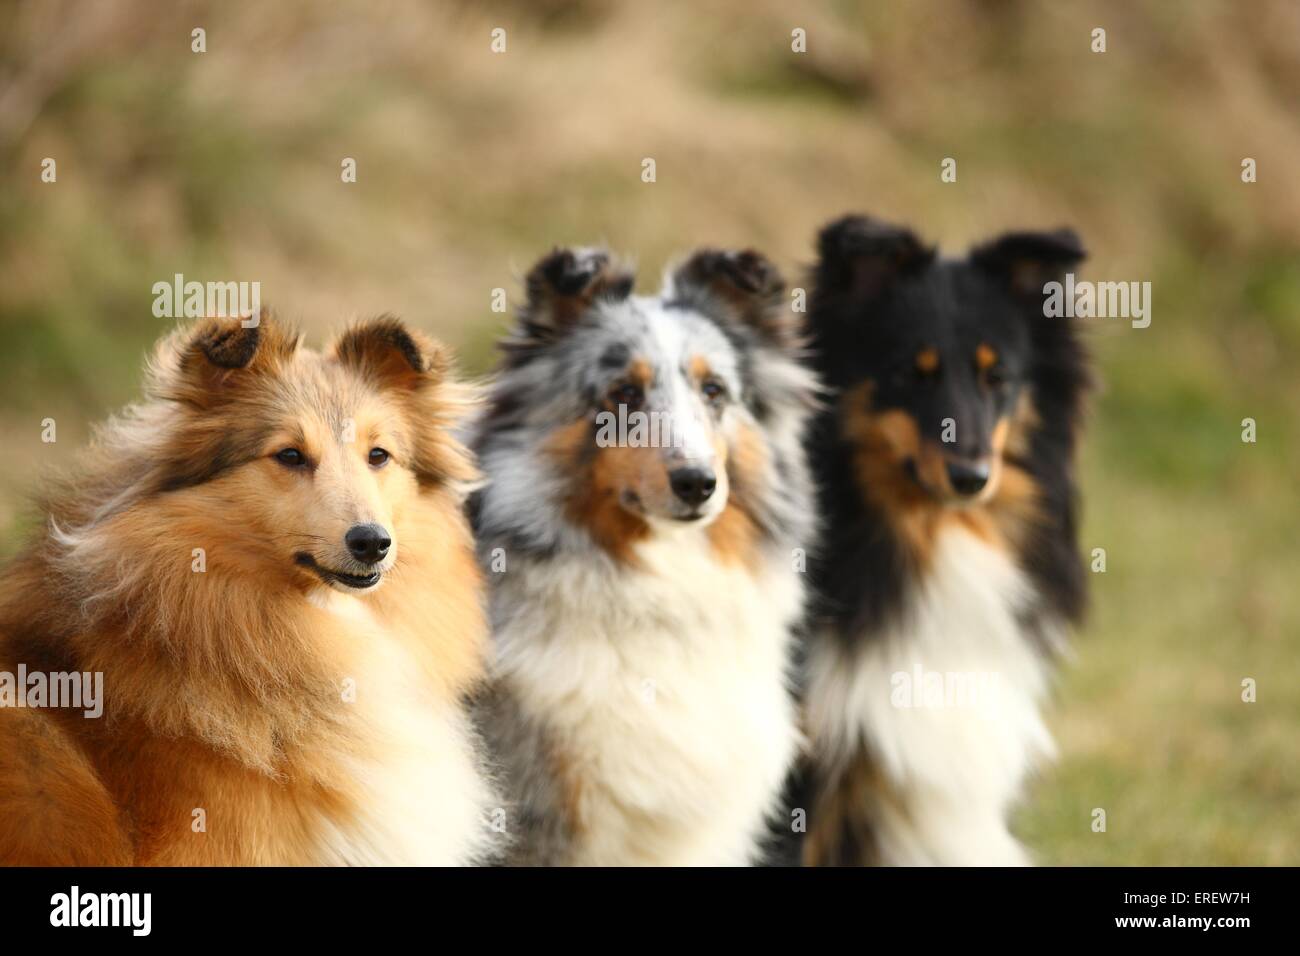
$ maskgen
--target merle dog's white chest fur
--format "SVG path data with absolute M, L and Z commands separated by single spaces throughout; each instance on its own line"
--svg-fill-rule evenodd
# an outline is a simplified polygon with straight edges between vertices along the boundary
M 718 865 L 751 863 L 799 741 L 794 707 L 786 685 L 789 630 L 801 607 L 800 584 L 791 569 L 775 559 L 762 572 L 719 564 L 700 529 L 682 529 L 641 546 L 642 571 L 616 571 L 585 558 L 540 563 L 524 573 L 504 575 L 497 594 L 503 623 L 497 630 L 500 673 L 528 714 L 543 718 L 551 734 L 579 764 L 571 769 L 580 783 L 580 816 L 570 862 L 578 864 Z M 527 607 L 527 613 L 510 613 L 511 607 Z
M 877 634 L 866 635 L 852 652 L 828 638 L 809 661 L 808 730 L 832 766 L 850 761 L 865 748 L 886 782 L 878 805 L 870 808 L 884 863 L 974 865 L 1026 863 L 1024 852 L 1005 826 L 1006 815 L 1034 762 L 1052 754 L 1053 746 L 1038 707 L 1048 687 L 1049 671 L 1044 656 L 1023 631 L 1020 613 L 1034 599 L 1030 582 L 1006 554 L 962 529 L 949 529 L 938 538 L 931 570 L 919 580 L 896 624 Z

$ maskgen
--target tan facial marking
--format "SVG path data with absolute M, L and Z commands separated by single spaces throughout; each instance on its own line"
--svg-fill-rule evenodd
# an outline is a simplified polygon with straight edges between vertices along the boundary
M 917 370 L 924 374 L 932 374 L 938 369 L 940 362 L 939 352 L 931 346 L 918 351 L 915 357 L 915 365 Z
M 614 558 L 625 563 L 635 564 L 634 544 L 649 534 L 649 527 L 644 520 L 622 507 L 620 500 L 624 490 L 637 490 L 644 482 L 658 479 L 666 486 L 667 480 L 662 467 L 657 464 L 657 449 L 610 446 L 605 448 L 592 447 L 590 422 L 585 417 L 555 431 L 548 444 L 548 452 L 567 473 L 579 475 L 574 492 L 566 506 L 569 519 L 586 529 L 596 543 Z M 646 461 L 647 455 L 654 455 L 655 461 Z
M 919 566 L 929 562 L 939 530 L 951 524 L 958 523 L 997 547 L 1012 547 L 1023 540 L 1037 519 L 1040 490 L 1030 474 L 1004 459 L 1004 452 L 1027 448 L 1027 436 L 1037 419 L 1031 402 L 1024 396 L 1012 415 L 998 423 L 992 437 L 994 449 L 987 499 L 957 508 L 925 492 L 905 473 L 905 462 L 911 461 L 923 485 L 942 492 L 949 487 L 942 447 L 921 437 L 916 421 L 903 410 L 893 409 L 877 412 L 871 408 L 872 383 L 866 381 L 842 394 L 840 406 L 841 437 L 854 448 L 853 469 L 864 498 L 882 511 Z
M 995 445 L 995 454 L 1001 457 L 1004 453 L 1019 457 L 1026 456 L 1030 451 L 1029 441 L 1033 431 L 1042 423 L 1028 389 L 1021 392 L 1015 408 L 1009 417 L 1006 436 L 1001 447 Z
M 979 371 L 985 371 L 996 365 L 999 357 L 997 351 L 986 343 L 980 343 L 975 350 L 975 362 L 976 366 Z
M 726 475 L 727 504 L 720 516 L 708 527 L 708 535 L 715 553 L 723 563 L 759 565 L 758 545 L 760 530 L 750 511 L 748 502 L 758 490 L 757 486 L 766 467 L 767 453 L 761 438 L 748 424 L 742 424 L 738 429 L 732 448 L 720 435 L 715 441 L 719 476 Z
M 629 367 L 627 376 L 629 381 L 638 385 L 644 389 L 650 386 L 654 377 L 654 370 L 650 363 L 643 358 L 637 357 Z

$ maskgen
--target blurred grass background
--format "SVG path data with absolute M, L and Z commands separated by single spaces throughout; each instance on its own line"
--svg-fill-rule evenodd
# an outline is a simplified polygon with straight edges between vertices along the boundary
M 1300 864 L 1300 450 L 1300 6 L 1289 2 L 954 2 L 781 4 L 778 0 L 730 0 L 706 5 L 583 2 L 443 3 L 74 3 L 51 1 L 0 4 L 0 558 L 15 553 L 30 519 L 22 502 L 48 469 L 67 464 L 95 421 L 135 396 L 142 353 L 169 323 L 152 317 L 152 283 L 171 278 L 261 281 L 263 298 L 303 325 L 314 342 L 349 317 L 391 310 L 454 343 L 471 371 L 485 370 L 504 317 L 488 309 L 493 287 L 517 297 L 519 272 L 552 244 L 603 241 L 637 255 L 648 287 L 669 257 L 697 244 L 757 245 L 799 277 L 819 223 L 851 208 L 909 222 L 951 251 L 1005 228 L 1075 225 L 1092 251 L 1085 278 L 1153 282 L 1153 324 L 1140 331 L 1119 320 L 1092 322 L 1090 337 L 1104 380 L 1084 455 L 1085 549 L 1106 548 L 1108 571 L 1093 576 L 1094 610 L 1052 712 L 1063 760 L 1037 780 L 1015 824 L 1042 862 L 1062 864 Z M 939 162 L 957 158 L 958 182 L 940 183 Z M 1259 182 L 1241 183 L 1242 158 L 1258 160 Z M 40 182 L 42 158 L 57 159 L 58 183 Z M 358 182 L 340 182 L 342 157 L 357 159 Z M 1258 443 L 1242 444 L 1242 418 L 1258 420 Z M 57 419 L 58 443 L 39 441 L 44 417 Z M 1107 29 L 1107 53 L 1090 52 L 1092 28 Z M 1258 703 L 1240 701 L 1244 677 L 1258 681 Z M 657 183 L 640 181 L 642 158 L 657 160 Z M 791 53 L 793 28 L 807 30 L 807 54 Z M 506 53 L 489 51 L 494 27 L 506 28 Z M 191 53 L 193 28 L 206 29 L 207 53 Z M 1107 833 L 1090 830 L 1095 807 L 1107 810 Z

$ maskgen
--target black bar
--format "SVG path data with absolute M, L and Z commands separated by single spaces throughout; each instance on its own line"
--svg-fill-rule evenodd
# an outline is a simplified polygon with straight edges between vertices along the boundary
M 0 922 L 6 943 L 32 936 L 135 941 L 132 927 L 52 927 L 53 897 L 77 887 L 83 907 L 88 894 L 149 893 L 149 938 L 174 942 L 342 941 L 416 938 L 425 947 L 495 945 L 515 931 L 542 947 L 580 938 L 685 942 L 719 934 L 724 938 L 796 934 L 812 949 L 844 931 L 853 934 L 848 942 L 866 949 L 902 934 L 929 943 L 948 936 L 987 941 L 1023 930 L 1048 931 L 1057 939 L 1123 938 L 1185 941 L 1197 936 L 1225 943 L 1262 930 L 1270 936 L 1286 929 L 1296 873 L 1286 869 L 1132 869 L 940 870 L 717 870 L 137 869 L 0 869 Z M 1199 927 L 1176 922 L 1244 918 L 1248 925 Z M 1154 920 L 1154 925 L 1118 925 L 1129 919 Z

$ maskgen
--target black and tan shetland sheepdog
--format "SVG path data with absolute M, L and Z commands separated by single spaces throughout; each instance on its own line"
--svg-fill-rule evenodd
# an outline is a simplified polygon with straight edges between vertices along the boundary
M 962 259 L 940 259 L 909 230 L 850 215 L 822 230 L 809 314 L 815 367 L 835 396 L 814 427 L 812 450 L 825 535 L 811 570 L 817 598 L 806 649 L 805 721 L 812 754 L 798 802 L 809 812 L 802 857 L 807 864 L 1020 864 L 1028 858 L 1006 822 L 1028 771 L 1053 748 L 1039 710 L 1065 630 L 1084 610 L 1084 573 L 1076 541 L 1075 446 L 1090 378 L 1086 355 L 1069 321 L 1043 316 L 1043 286 L 1085 257 L 1072 231 L 1010 233 L 978 246 Z
M 475 443 L 488 482 L 475 509 L 480 555 L 488 574 L 495 653 L 492 693 L 484 702 L 484 722 L 504 769 L 510 862 L 525 864 L 747 864 L 755 861 L 800 736 L 788 677 L 792 630 L 804 613 L 800 551 L 809 544 L 812 494 L 801 443 L 815 385 L 800 360 L 802 338 L 777 271 L 757 253 L 698 252 L 671 273 L 655 296 L 632 295 L 633 277 L 599 250 L 560 250 L 540 261 L 529 274 L 525 304 Z M 629 423 L 626 435 L 605 432 L 609 423 Z
M 480 676 L 487 634 L 480 578 L 462 502 L 476 470 L 450 433 L 464 402 L 441 348 L 390 317 L 359 324 L 342 334 L 324 355 L 307 349 L 281 324 L 264 314 L 258 323 L 210 319 L 163 340 L 150 367 L 146 399 L 106 425 L 82 462 L 81 473 L 47 498 L 43 531 L 0 577 L 0 671 L 42 675 L 102 674 L 102 716 L 64 708 L 0 707 L 0 863 L 36 865 L 459 864 L 479 860 L 486 846 L 485 812 L 492 802 L 462 696 Z

